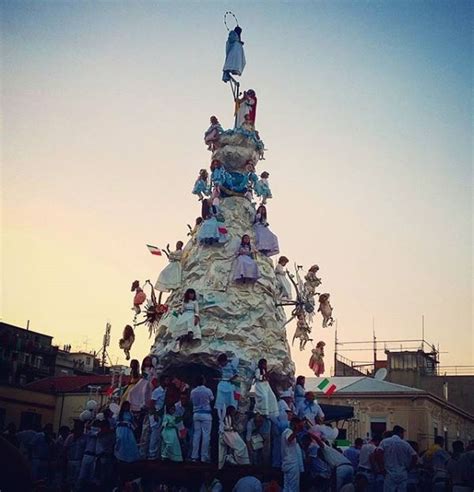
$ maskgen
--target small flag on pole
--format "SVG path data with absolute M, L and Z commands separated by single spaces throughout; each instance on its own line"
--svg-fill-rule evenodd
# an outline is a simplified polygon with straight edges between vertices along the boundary
M 326 378 L 325 379 L 321 381 L 317 387 L 320 390 L 324 392 L 326 396 L 329 396 L 333 394 L 336 390 L 336 385 L 331 383 L 330 384 L 330 379 Z
M 161 250 L 158 247 L 150 245 L 147 244 L 147 248 L 148 248 L 151 254 L 161 256 L 162 254 Z

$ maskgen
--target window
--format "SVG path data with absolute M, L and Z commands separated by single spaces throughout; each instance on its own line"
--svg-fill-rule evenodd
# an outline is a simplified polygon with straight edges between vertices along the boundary
M 386 418 L 371 418 L 370 425 L 370 433 L 372 438 L 375 438 L 382 439 L 383 434 L 387 429 L 387 427 Z
M 91 364 L 91 359 L 90 357 L 86 357 L 86 364 L 89 365 Z
M 23 430 L 27 430 L 32 429 L 36 430 L 41 428 L 41 414 L 33 412 L 21 412 L 20 429 Z

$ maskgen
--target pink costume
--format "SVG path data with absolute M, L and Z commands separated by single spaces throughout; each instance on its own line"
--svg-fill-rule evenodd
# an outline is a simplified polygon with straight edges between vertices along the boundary
M 314 372 L 317 377 L 324 373 L 324 351 L 323 347 L 317 347 L 312 350 L 312 355 L 309 362 L 309 366 Z

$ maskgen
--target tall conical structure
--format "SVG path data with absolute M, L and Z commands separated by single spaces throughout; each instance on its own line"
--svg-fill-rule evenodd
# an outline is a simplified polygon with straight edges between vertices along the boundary
M 257 252 L 256 259 L 261 277 L 254 283 L 238 283 L 233 280 L 232 274 L 242 236 L 247 233 L 255 246 L 254 220 L 255 216 L 255 204 L 242 194 L 233 193 L 223 194 L 220 200 L 220 212 L 223 216 L 228 234 L 228 241 L 222 245 L 203 245 L 194 237 L 186 244 L 181 261 L 182 279 L 181 287 L 171 293 L 166 301 L 170 310 L 160 321 L 155 341 L 150 352 L 157 358 L 158 370 L 171 371 L 195 364 L 216 368 L 218 355 L 224 352 L 229 356 L 239 357 L 240 362 L 238 368 L 242 383 L 241 390 L 244 399 L 249 389 L 256 363 L 261 358 L 267 359 L 273 383 L 280 388 L 287 388 L 294 375 L 294 365 L 291 359 L 285 328 L 286 317 L 283 307 L 279 306 L 278 288 L 272 259 Z M 217 159 L 222 163 L 227 171 L 237 177 L 246 175 L 249 161 L 256 166 L 262 153 L 262 143 L 255 132 L 249 132 L 239 128 L 221 133 L 213 151 L 212 160 Z M 178 351 L 169 327 L 174 312 L 181 307 L 184 293 L 189 288 L 195 289 L 199 303 L 202 340 L 185 342 Z

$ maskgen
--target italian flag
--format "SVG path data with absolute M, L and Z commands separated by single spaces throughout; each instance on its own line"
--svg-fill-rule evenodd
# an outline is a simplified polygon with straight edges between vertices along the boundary
M 321 381 L 317 387 L 317 388 L 325 393 L 325 395 L 329 396 L 333 394 L 336 390 L 336 388 L 335 384 L 330 383 L 330 379 L 326 378 L 325 379 Z
M 161 250 L 158 247 L 150 245 L 147 244 L 147 248 L 148 248 L 151 254 L 161 256 L 162 254 Z

